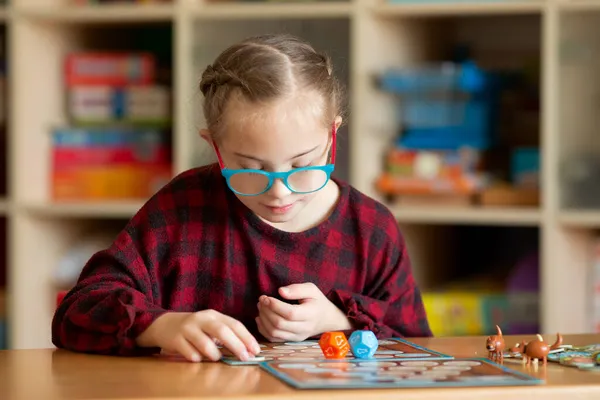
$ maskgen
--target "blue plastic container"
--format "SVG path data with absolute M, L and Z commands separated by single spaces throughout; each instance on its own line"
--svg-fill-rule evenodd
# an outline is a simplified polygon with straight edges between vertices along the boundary
M 396 94 L 400 97 L 398 119 L 402 126 L 402 134 L 397 144 L 403 148 L 416 149 L 445 150 L 455 150 L 465 146 L 480 150 L 488 149 L 492 144 L 494 120 L 497 98 L 496 83 L 491 75 L 483 71 L 472 61 L 460 63 L 443 63 L 418 68 L 390 70 L 383 74 L 380 80 L 380 84 L 383 90 Z

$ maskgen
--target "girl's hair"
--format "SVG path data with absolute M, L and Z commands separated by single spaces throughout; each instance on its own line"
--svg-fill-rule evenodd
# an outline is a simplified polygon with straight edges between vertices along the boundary
M 297 94 L 299 90 L 315 91 L 323 97 L 325 109 L 323 111 L 324 123 L 329 127 L 333 122 L 335 117 L 342 114 L 342 87 L 334 75 L 330 58 L 325 54 L 317 52 L 310 44 L 296 37 L 286 34 L 272 34 L 250 37 L 224 50 L 213 63 L 206 68 L 202 75 L 200 89 L 204 96 L 203 112 L 210 131 L 214 134 L 218 134 L 223 122 L 227 105 L 233 95 L 238 95 L 247 101 L 254 103 L 265 103 L 286 96 Z

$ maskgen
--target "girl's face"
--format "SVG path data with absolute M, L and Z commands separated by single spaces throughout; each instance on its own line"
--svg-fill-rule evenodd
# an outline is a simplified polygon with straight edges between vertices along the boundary
M 330 136 L 331 125 L 324 124 L 318 105 L 318 99 L 307 95 L 305 99 L 294 99 L 276 103 L 272 105 L 256 105 L 243 101 L 233 101 L 227 112 L 227 123 L 223 133 L 218 139 L 218 146 L 225 166 L 230 169 L 257 169 L 272 172 L 284 172 L 296 168 L 308 166 L 319 166 L 327 164 L 329 151 L 331 143 Z M 327 186 L 336 185 L 330 180 L 325 188 L 309 194 L 299 194 L 292 192 L 279 180 L 275 180 L 269 191 L 257 196 L 248 196 L 236 195 L 242 203 L 263 219 L 271 223 L 282 224 L 293 221 L 312 202 L 324 193 L 331 193 Z M 336 121 L 336 127 L 341 121 Z

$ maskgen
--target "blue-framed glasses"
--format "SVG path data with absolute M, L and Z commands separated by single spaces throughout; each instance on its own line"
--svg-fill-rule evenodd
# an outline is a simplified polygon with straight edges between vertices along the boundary
M 289 190 L 295 193 L 304 194 L 312 193 L 321 189 L 327 184 L 334 169 L 334 164 L 329 164 L 322 166 L 311 166 L 299 168 L 284 172 L 269 172 L 261 170 L 249 169 L 240 169 L 236 170 L 226 169 L 222 169 L 222 174 L 226 179 L 228 185 L 231 190 L 238 194 L 246 196 L 254 196 L 262 194 L 270 190 L 276 179 L 280 179 Z
M 306 194 L 318 191 L 326 185 L 330 178 L 334 170 L 335 160 L 335 150 L 336 138 L 335 125 L 332 126 L 332 140 L 331 163 L 321 166 L 312 166 L 297 168 L 284 172 L 270 172 L 262 170 L 250 169 L 229 169 L 225 167 L 218 148 L 214 142 L 212 143 L 217 155 L 222 174 L 226 180 L 229 188 L 234 192 L 240 195 L 247 196 L 256 196 L 264 193 L 270 190 L 276 180 L 280 179 L 287 188 L 292 192 L 300 194 Z

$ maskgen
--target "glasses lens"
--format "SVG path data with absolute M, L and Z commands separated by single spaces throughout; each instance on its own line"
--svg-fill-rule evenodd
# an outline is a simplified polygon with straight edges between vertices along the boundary
M 229 180 L 229 184 L 233 190 L 239 193 L 248 195 L 252 195 L 257 194 L 263 192 L 268 185 L 269 179 L 264 175 L 258 173 L 244 172 L 232 175 Z
M 310 192 L 315 191 L 323 187 L 326 183 L 328 179 L 328 175 L 325 171 L 316 169 L 311 169 L 309 170 L 303 170 L 297 171 L 289 175 L 288 180 L 289 185 L 295 192 Z

